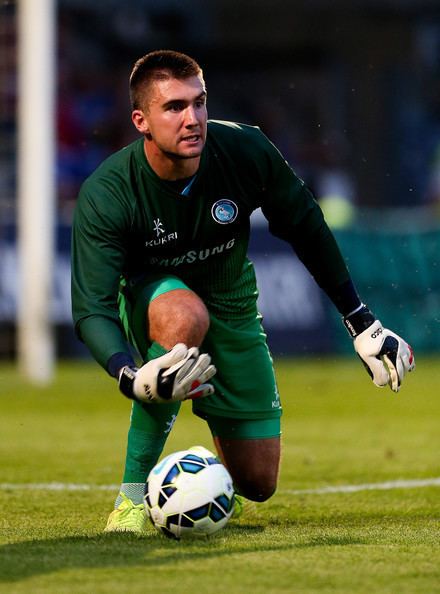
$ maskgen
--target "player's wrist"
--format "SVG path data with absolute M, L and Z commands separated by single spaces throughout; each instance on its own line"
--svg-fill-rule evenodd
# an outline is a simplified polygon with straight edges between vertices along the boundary
M 109 374 L 113 377 L 119 380 L 121 370 L 124 366 L 137 367 L 132 357 L 129 353 L 123 352 L 117 352 L 110 357 L 107 362 L 106 368 Z
M 134 392 L 134 383 L 138 369 L 135 365 L 126 365 L 120 369 L 118 376 L 119 389 L 125 396 L 131 399 L 137 400 L 136 396 Z
M 365 330 L 371 326 L 376 320 L 376 318 L 366 305 L 362 303 L 357 309 L 343 317 L 343 322 L 348 332 L 352 338 L 355 338 Z

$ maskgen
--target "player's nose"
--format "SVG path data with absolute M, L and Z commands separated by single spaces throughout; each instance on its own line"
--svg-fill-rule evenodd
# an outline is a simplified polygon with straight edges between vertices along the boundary
M 197 115 L 196 117 L 196 112 L 193 106 L 188 106 L 185 111 L 185 124 L 187 127 L 196 125 L 198 122 Z

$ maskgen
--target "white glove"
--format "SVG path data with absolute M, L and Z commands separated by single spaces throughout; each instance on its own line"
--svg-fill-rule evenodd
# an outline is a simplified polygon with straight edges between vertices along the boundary
M 125 366 L 121 371 L 119 379 L 119 387 L 124 396 L 146 403 L 167 403 L 203 397 L 213 394 L 215 388 L 207 382 L 216 372 L 215 366 L 211 364 L 211 360 L 209 354 L 200 354 L 196 347 L 187 348 L 184 344 L 178 343 L 168 352 L 164 355 L 148 362 L 140 368 Z
M 388 385 L 394 392 L 398 392 L 405 374 L 415 369 L 415 362 L 412 349 L 403 339 L 391 331 L 383 327 L 380 321 L 375 319 L 373 314 L 364 305 L 361 310 L 345 318 L 344 322 L 348 330 L 354 339 L 354 349 L 362 361 L 374 384 L 380 387 Z
M 382 387 L 388 384 L 393 392 L 398 392 L 406 372 L 412 371 L 415 367 L 415 362 L 412 349 L 403 339 L 391 331 L 383 327 L 380 321 L 376 320 L 370 327 L 365 330 L 354 339 L 354 348 L 357 353 L 363 362 L 375 385 Z

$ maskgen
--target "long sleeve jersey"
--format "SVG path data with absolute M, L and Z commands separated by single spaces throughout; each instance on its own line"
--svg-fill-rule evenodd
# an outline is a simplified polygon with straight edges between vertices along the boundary
M 209 121 L 206 143 L 201 156 L 200 166 L 187 195 L 183 195 L 157 176 L 147 162 L 142 138 L 107 158 L 82 186 L 75 211 L 72 242 L 72 308 L 76 331 L 103 368 L 115 353 L 128 351 L 120 323 L 118 308 L 118 293 L 121 279 L 128 283 L 159 274 L 170 274 L 180 278 L 203 299 L 208 308 L 220 318 L 240 318 L 256 312 L 257 288 L 253 266 L 247 257 L 251 212 L 260 207 L 268 220 L 270 233 L 289 242 L 321 287 L 329 293 L 350 278 L 346 266 L 333 237 L 311 192 L 259 128 L 230 122 Z

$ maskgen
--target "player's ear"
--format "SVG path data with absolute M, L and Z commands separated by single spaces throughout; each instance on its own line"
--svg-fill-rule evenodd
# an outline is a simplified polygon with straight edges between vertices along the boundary
M 143 111 L 138 109 L 134 109 L 132 113 L 132 121 L 137 130 L 142 134 L 147 134 L 149 133 L 149 129 L 148 124 Z

